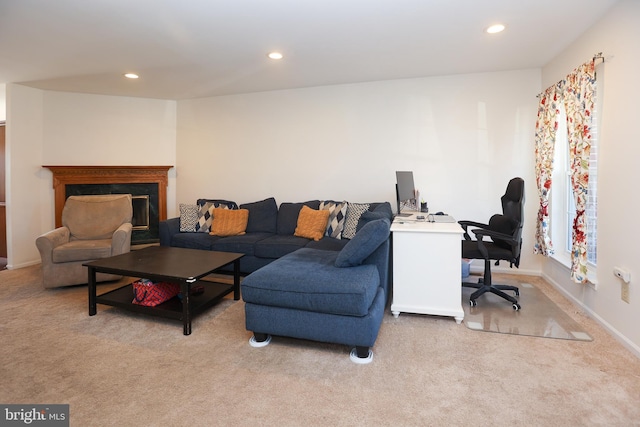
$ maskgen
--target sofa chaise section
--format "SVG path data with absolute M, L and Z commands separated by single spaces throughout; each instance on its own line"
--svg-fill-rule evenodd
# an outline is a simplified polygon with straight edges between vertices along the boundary
M 377 337 L 386 305 L 389 286 L 388 274 L 389 240 L 389 219 L 379 219 L 369 223 L 340 251 L 304 248 L 284 256 L 247 276 L 241 284 L 242 296 L 245 303 L 245 313 L 246 329 L 255 333 L 250 342 L 255 346 L 261 346 L 270 341 L 272 335 L 342 344 L 355 347 L 351 353 L 351 359 L 359 364 L 371 361 L 373 354 L 371 350 Z

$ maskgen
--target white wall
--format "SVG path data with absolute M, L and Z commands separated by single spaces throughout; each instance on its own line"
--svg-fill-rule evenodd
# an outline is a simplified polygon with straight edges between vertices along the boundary
M 71 93 L 44 91 L 44 130 L 43 165 L 173 165 L 175 161 L 176 115 L 176 102 L 163 100 L 109 96 L 101 96 Z
M 561 79 L 574 69 L 598 52 L 604 53 L 605 61 L 597 76 L 598 88 L 602 89 L 602 119 L 598 144 L 598 231 L 597 290 L 588 285 L 578 285 L 570 281 L 568 270 L 551 259 L 543 262 L 543 274 L 571 298 L 582 306 L 624 342 L 631 350 L 640 356 L 640 270 L 637 265 L 640 255 L 635 225 L 640 207 L 638 195 L 638 173 L 637 160 L 640 156 L 639 138 L 636 126 L 640 115 L 640 107 L 636 101 L 640 96 L 640 86 L 635 83 L 640 65 L 640 1 L 621 1 L 595 25 L 566 50 L 543 68 L 543 89 Z M 631 271 L 630 304 L 621 301 L 621 281 L 613 276 L 614 265 Z
M 5 121 L 6 119 L 6 84 L 0 84 L 0 121 Z
M 176 113 L 176 101 L 92 95 L 46 91 L 9 84 L 7 131 L 7 157 L 10 167 L 7 171 L 8 268 L 15 268 L 39 262 L 40 258 L 35 245 L 36 236 L 54 228 L 54 197 L 51 172 L 41 165 L 175 165 Z M 169 172 L 168 202 L 172 207 L 175 203 L 175 172 L 172 168 Z
M 43 219 L 42 212 L 54 209 L 48 205 L 48 199 L 41 184 L 42 174 L 43 122 L 43 91 L 12 84 L 7 86 L 7 104 L 11 106 L 7 110 L 6 143 L 6 197 L 8 268 L 15 268 L 14 260 L 20 260 L 18 267 L 40 262 L 34 242 L 46 223 Z
M 388 201 L 395 207 L 395 170 L 412 170 L 418 188 L 432 210 L 449 212 L 459 219 L 486 220 L 501 209 L 500 199 L 510 178 L 521 175 L 527 183 L 527 200 L 535 201 L 533 141 L 537 103 L 536 95 L 540 90 L 540 70 L 519 71 L 436 77 L 320 87 L 178 101 L 177 174 L 177 203 L 193 203 L 198 197 L 227 198 L 242 204 L 274 196 L 278 203 L 314 199 L 342 199 L 353 202 Z M 533 246 L 535 203 L 527 204 L 524 248 Z M 539 260 L 525 249 L 520 270 L 539 274 Z

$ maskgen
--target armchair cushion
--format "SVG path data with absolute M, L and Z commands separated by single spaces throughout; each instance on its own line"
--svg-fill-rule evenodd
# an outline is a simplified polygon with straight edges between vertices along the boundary
M 111 256 L 111 239 L 103 239 L 101 240 L 75 240 L 59 246 L 53 249 L 52 259 L 54 263 L 64 263 L 78 261 L 84 261 L 103 258 Z
M 70 230 L 70 240 L 105 239 L 110 239 L 117 228 L 123 223 L 131 222 L 132 208 L 130 200 L 131 196 L 127 194 L 121 195 L 70 196 L 65 203 L 62 214 L 62 225 Z M 123 199 L 127 199 L 129 203 L 123 203 Z

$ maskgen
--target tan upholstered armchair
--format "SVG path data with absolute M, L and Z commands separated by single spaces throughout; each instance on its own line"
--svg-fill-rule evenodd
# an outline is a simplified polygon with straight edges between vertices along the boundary
M 43 275 L 43 287 L 48 288 L 88 283 L 88 271 L 82 264 L 94 260 L 129 252 L 131 246 L 132 222 L 132 203 L 130 194 L 111 195 L 70 196 L 66 201 L 62 213 L 62 226 L 37 238 L 36 245 L 41 255 Z M 118 280 L 121 276 L 100 273 L 96 276 L 98 281 Z

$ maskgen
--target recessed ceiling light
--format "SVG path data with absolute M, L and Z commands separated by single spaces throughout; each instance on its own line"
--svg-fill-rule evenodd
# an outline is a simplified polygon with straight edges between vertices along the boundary
M 270 52 L 267 56 L 271 59 L 275 59 L 275 60 L 284 58 L 283 57 L 283 55 L 279 52 Z
M 133 73 L 128 73 L 124 74 L 125 77 L 131 79 L 137 79 L 140 77 L 137 74 Z
M 494 24 L 496 25 L 492 25 L 486 29 L 486 32 L 490 34 L 493 34 L 501 32 L 505 30 L 505 26 L 502 24 Z

